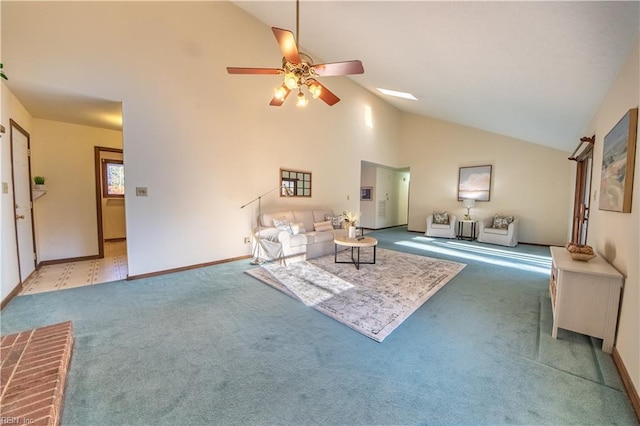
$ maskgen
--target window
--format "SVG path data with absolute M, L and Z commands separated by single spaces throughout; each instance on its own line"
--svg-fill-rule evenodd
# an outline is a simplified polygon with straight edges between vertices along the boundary
M 280 171 L 281 185 L 288 189 L 290 196 L 299 197 L 311 197 L 311 172 L 297 171 L 281 169 Z M 281 196 L 285 195 L 283 190 Z
M 108 198 L 115 198 L 124 197 L 125 192 L 124 181 L 124 168 L 123 161 L 108 159 L 102 159 L 102 177 L 103 197 Z

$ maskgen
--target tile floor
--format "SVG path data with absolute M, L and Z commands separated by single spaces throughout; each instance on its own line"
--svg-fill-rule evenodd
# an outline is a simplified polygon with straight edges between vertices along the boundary
M 82 261 L 43 266 L 33 273 L 31 277 L 25 281 L 20 295 L 24 295 L 64 289 L 126 279 L 128 271 L 126 241 L 105 242 L 104 253 L 106 257 L 102 259 Z

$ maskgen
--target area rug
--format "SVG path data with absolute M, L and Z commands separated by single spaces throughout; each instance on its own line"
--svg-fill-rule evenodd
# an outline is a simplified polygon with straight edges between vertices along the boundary
M 362 265 L 358 271 L 353 264 L 335 264 L 333 254 L 286 266 L 270 264 L 245 271 L 250 275 L 380 343 L 407 318 L 465 267 L 465 264 L 378 248 L 377 252 L 376 265 Z

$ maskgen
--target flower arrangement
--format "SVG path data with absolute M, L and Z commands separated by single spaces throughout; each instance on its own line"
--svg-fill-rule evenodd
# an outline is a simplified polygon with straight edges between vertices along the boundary
M 357 221 L 360 219 L 361 214 L 360 212 L 344 211 L 343 214 L 344 219 L 348 224 L 348 226 L 356 226 Z

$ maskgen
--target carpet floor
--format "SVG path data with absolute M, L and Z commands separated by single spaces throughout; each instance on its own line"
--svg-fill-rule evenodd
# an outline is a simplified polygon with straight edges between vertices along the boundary
M 70 320 L 74 323 L 75 344 L 66 390 L 61 425 L 180 425 L 433 424 L 482 425 L 493 424 L 604 424 L 637 425 L 636 419 L 610 355 L 600 351 L 601 341 L 562 330 L 556 340 L 551 338 L 551 310 L 548 289 L 550 257 L 548 248 L 522 245 L 512 249 L 469 242 L 435 240 L 400 228 L 374 232 L 380 247 L 465 263 L 466 267 L 380 344 L 243 273 L 252 266 L 245 260 L 146 279 L 108 283 L 60 291 L 15 297 L 1 312 L 2 335 Z

